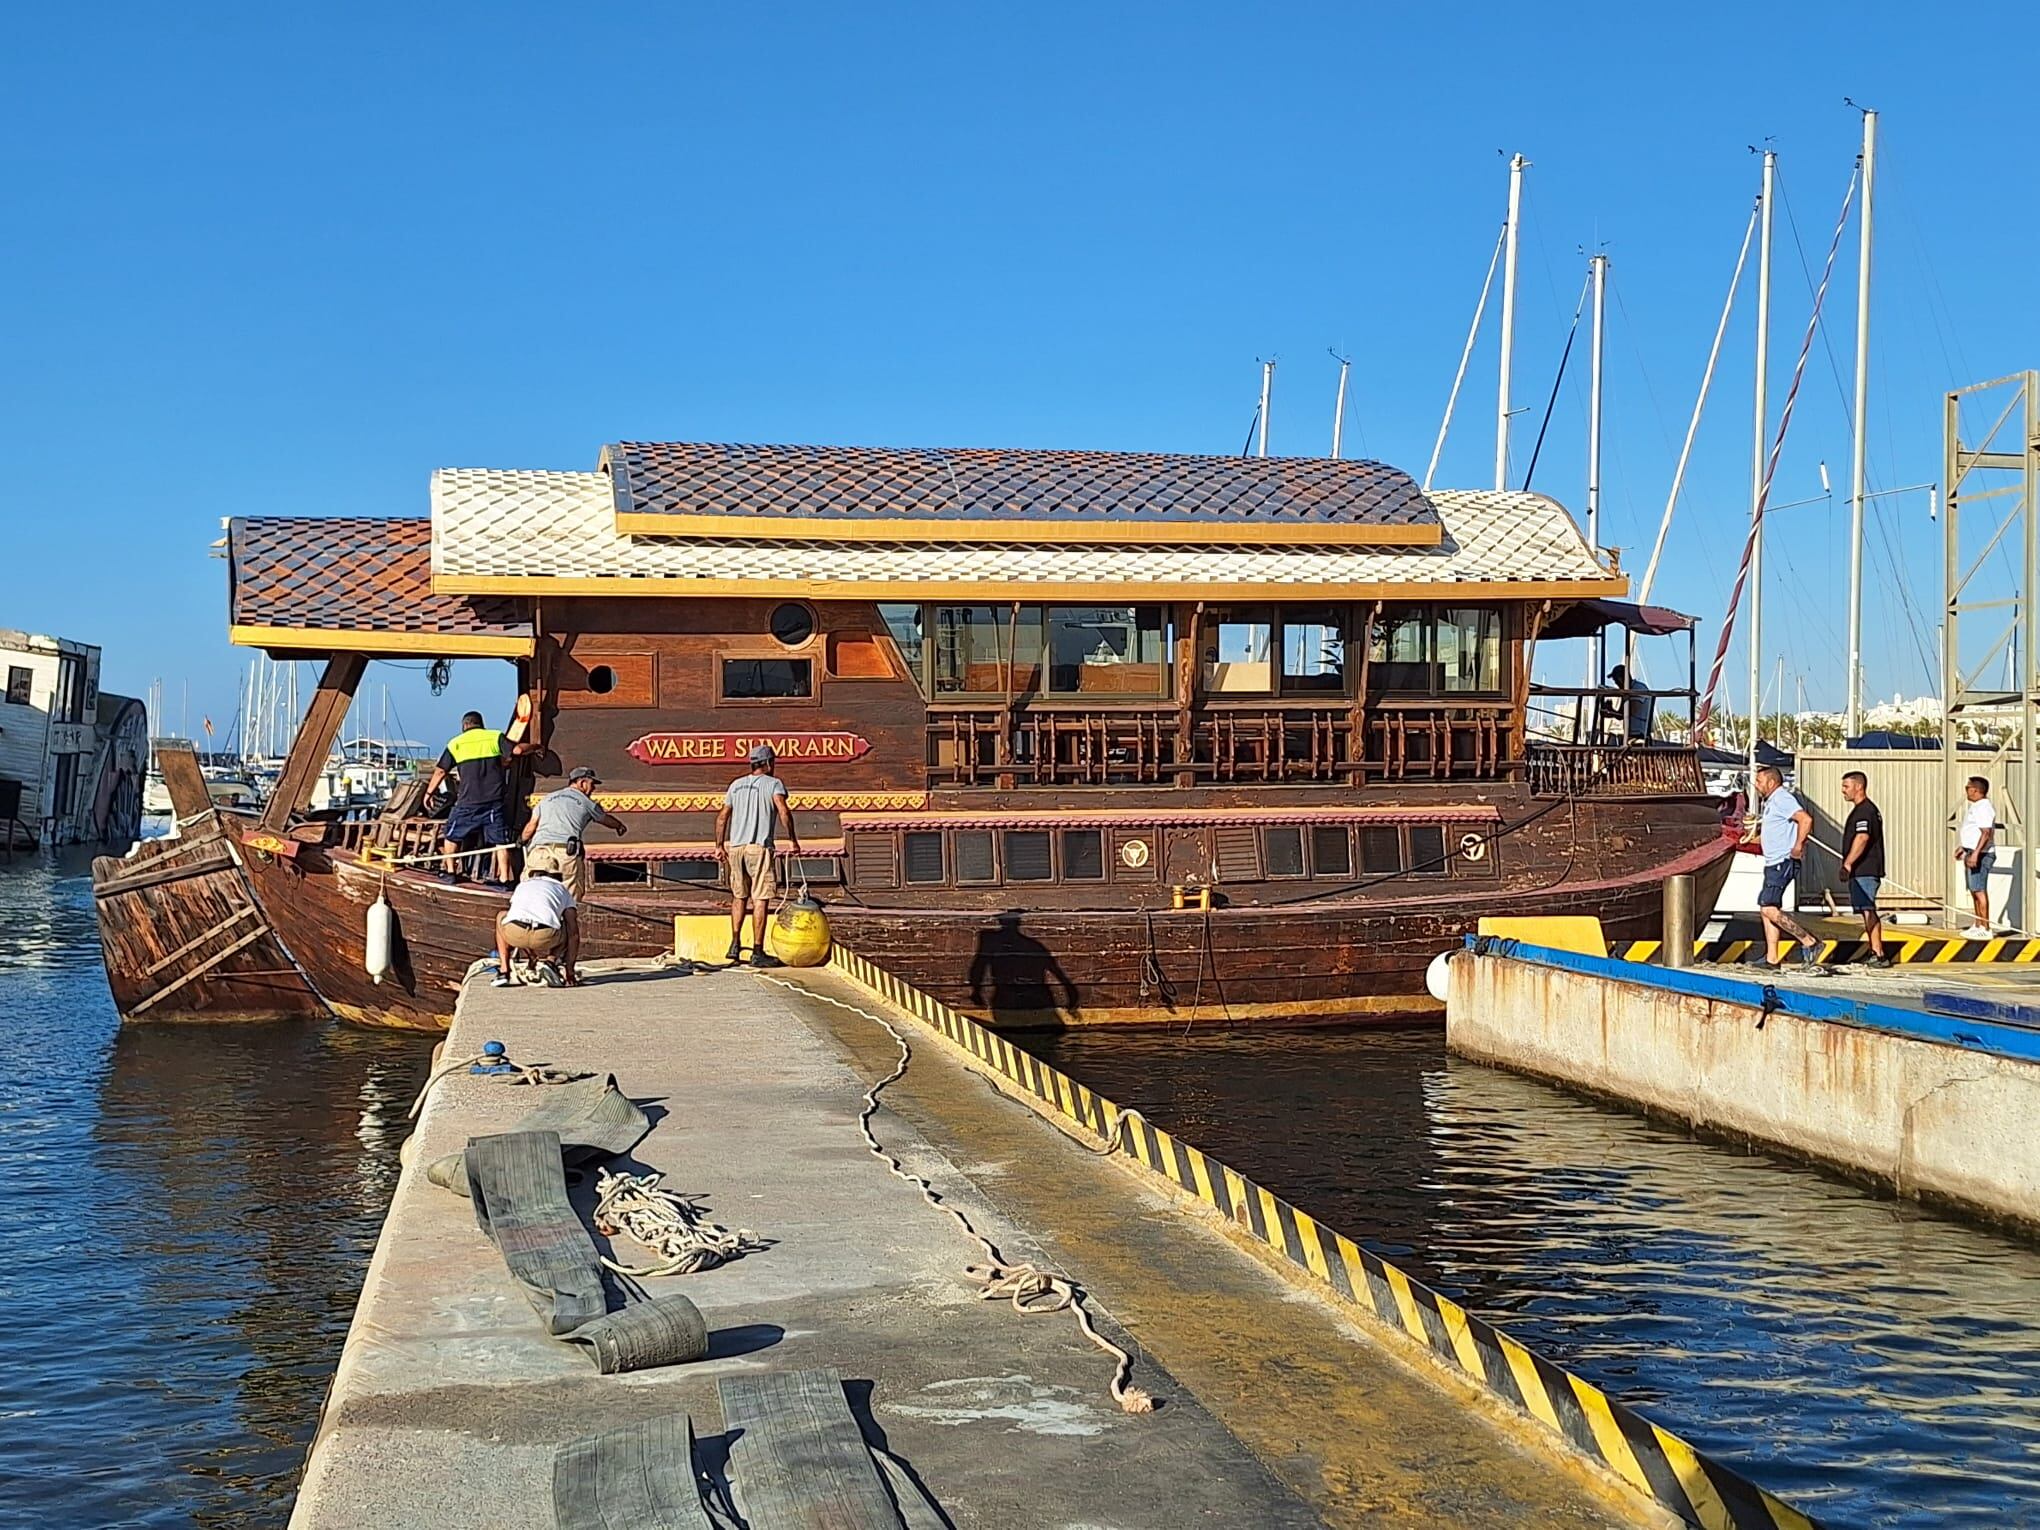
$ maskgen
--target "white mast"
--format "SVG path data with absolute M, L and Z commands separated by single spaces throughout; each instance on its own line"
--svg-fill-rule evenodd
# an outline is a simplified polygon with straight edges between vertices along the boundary
M 1853 415 L 1852 486 L 1845 737 L 1856 737 L 1861 729 L 1862 573 L 1866 484 L 1867 416 L 1869 377 L 1870 288 L 1872 265 L 1872 228 L 1877 112 L 1863 110 L 1862 184 Z
M 1753 794 L 1762 693 L 1761 656 L 1762 559 L 1764 542 L 1759 517 L 1763 501 L 1766 466 L 1771 267 L 1776 153 L 1766 149 L 1763 154 L 1755 356 L 1754 429 L 1752 464 L 1751 512 L 1756 528 L 1752 551 L 1749 638 L 1750 725 L 1749 754 L 1750 788 Z
M 1523 173 L 1530 163 L 1521 153 L 1511 156 L 1507 223 L 1505 229 L 1495 468 L 1495 489 L 1507 489 L 1511 406 L 1511 380 L 1513 357 L 1516 279 Z
M 1593 292 L 1586 508 L 1589 545 L 1598 560 L 1601 543 L 1600 530 L 1605 309 L 1608 256 L 1597 252 L 1590 260 Z M 1589 687 L 1597 686 L 1606 672 L 1605 633 L 1596 633 L 1591 649 Z
M 1331 353 L 1339 361 L 1340 367 L 1335 406 L 1330 455 L 1333 460 L 1339 460 L 1341 456 L 1343 417 L 1351 362 L 1350 358 L 1339 355 L 1334 349 Z
M 1269 359 L 1262 362 L 1262 377 L 1258 423 L 1258 456 L 1264 458 L 1268 456 L 1269 416 L 1273 374 L 1276 361 Z

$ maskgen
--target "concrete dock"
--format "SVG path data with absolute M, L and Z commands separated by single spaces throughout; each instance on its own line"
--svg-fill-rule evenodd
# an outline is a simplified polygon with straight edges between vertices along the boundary
M 1850 964 L 1820 976 L 1716 964 L 1671 971 L 1644 963 L 1513 944 L 1454 955 L 1447 1011 L 1448 1044 L 1460 1054 L 1540 1076 L 1706 1130 L 1754 1142 L 1997 1222 L 2040 1227 L 2040 1023 L 2039 975 L 2031 966 L 1926 961 L 1879 970 Z
M 552 1455 L 563 1441 L 683 1409 L 706 1440 L 722 1427 L 715 1381 L 737 1372 L 831 1367 L 841 1375 L 866 1438 L 906 1468 L 956 1526 L 1552 1526 L 1664 1525 L 1670 1517 L 1484 1394 L 1368 1333 L 1119 1165 L 1086 1150 L 902 1020 L 916 1058 L 874 1118 L 878 1136 L 1015 1261 L 1034 1261 L 1080 1283 L 1102 1330 L 1136 1353 L 1135 1383 L 1164 1400 L 1154 1415 L 1123 1414 L 1106 1392 L 1112 1362 L 1082 1339 L 1067 1313 L 1026 1318 L 979 1297 L 960 1271 L 979 1251 L 866 1151 L 855 1124 L 863 1090 L 893 1067 L 895 1044 L 875 1023 L 742 970 L 678 974 L 616 969 L 572 990 L 467 988 L 444 1051 L 452 1060 L 501 1039 L 518 1062 L 611 1072 L 655 1122 L 624 1166 L 664 1170 L 672 1187 L 706 1196 L 709 1216 L 771 1241 L 763 1250 L 702 1274 L 645 1281 L 647 1293 L 691 1296 L 712 1330 L 707 1360 L 620 1376 L 600 1376 L 578 1347 L 548 1339 L 464 1200 L 427 1181 L 423 1166 L 476 1136 L 508 1129 L 533 1107 L 536 1089 L 456 1072 L 429 1096 L 361 1296 L 291 1523 L 296 1527 L 552 1526 Z M 799 973 L 800 984 L 863 1008 L 875 1001 L 829 973 Z

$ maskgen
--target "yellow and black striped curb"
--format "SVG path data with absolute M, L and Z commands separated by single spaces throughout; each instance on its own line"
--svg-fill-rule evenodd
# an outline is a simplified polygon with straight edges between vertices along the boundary
M 1817 1522 L 1568 1371 L 1554 1364 L 1240 1174 L 1033 1057 L 991 1030 L 838 945 L 828 965 L 864 991 L 933 1028 L 988 1069 L 1220 1214 L 1350 1307 L 1428 1348 L 1439 1360 L 1561 1434 L 1571 1446 L 1610 1469 L 1688 1524 L 1711 1530 L 1815 1530 Z
M 2040 940 L 2020 936 L 1975 940 L 1943 936 L 1906 936 L 1888 925 L 1885 930 L 1886 951 L 1902 964 L 2025 963 L 2040 961 Z M 1734 964 L 1761 952 L 1765 944 L 1761 935 L 1695 942 L 1695 960 L 1711 963 Z M 1865 961 L 1871 954 L 1868 943 L 1860 939 L 1819 941 L 1815 959 L 1836 965 Z M 1610 956 L 1625 960 L 1655 964 L 1663 945 L 1661 939 L 1611 943 Z M 1788 948 L 1797 944 L 1787 937 Z

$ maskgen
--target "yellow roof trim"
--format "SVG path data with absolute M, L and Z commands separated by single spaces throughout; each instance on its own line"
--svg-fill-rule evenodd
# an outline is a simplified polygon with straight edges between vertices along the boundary
M 236 624 L 229 627 L 229 639 L 233 645 L 267 649 L 289 649 L 324 653 L 350 652 L 431 657 L 529 657 L 533 652 L 532 638 L 475 634 L 418 634 L 376 630 L 299 628 Z
M 1434 547 L 1443 544 L 1442 524 L 1378 526 L 1347 523 L 1236 523 L 1165 520 L 1051 520 L 907 518 L 860 520 L 822 518 L 774 519 L 751 515 L 617 512 L 616 531 L 627 536 L 706 538 L 739 541 L 776 540 L 828 543 L 958 543 L 1157 546 L 1196 545 L 1310 547 Z
M 1569 599 L 1625 596 L 1628 586 L 1626 574 L 1593 579 L 1506 581 L 1301 582 L 1051 581 L 828 581 L 793 579 L 721 579 L 649 576 L 467 576 L 436 574 L 432 583 L 436 594 L 503 595 L 630 596 L 651 598 L 766 597 L 900 601 L 997 599 L 1125 603 L 1177 600 L 1449 600 L 1457 598 Z

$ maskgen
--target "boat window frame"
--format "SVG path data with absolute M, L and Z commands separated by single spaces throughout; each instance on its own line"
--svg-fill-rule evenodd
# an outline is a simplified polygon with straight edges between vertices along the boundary
M 1447 598 L 1386 602 L 1366 619 L 1365 654 L 1368 700 L 1425 701 L 1448 703 L 1503 702 L 1512 698 L 1511 649 L 1516 640 L 1515 608 L 1510 602 Z M 1446 685 L 1438 638 L 1442 620 L 1446 611 L 1491 611 L 1497 622 L 1495 686 L 1490 689 L 1449 689 Z M 1391 623 L 1400 624 L 1417 620 L 1424 637 L 1423 659 L 1416 661 L 1394 661 L 1375 653 L 1376 631 Z M 1426 677 L 1421 686 L 1391 685 L 1384 679 L 1393 669 L 1414 664 L 1422 668 Z
M 818 708 L 820 704 L 821 675 L 814 655 L 790 653 L 782 649 L 774 652 L 726 649 L 714 653 L 715 703 L 717 707 L 743 708 L 760 707 L 780 709 Z M 803 695 L 771 696 L 752 696 L 732 695 L 727 691 L 728 667 L 732 663 L 767 663 L 805 666 L 808 672 L 807 693 Z

